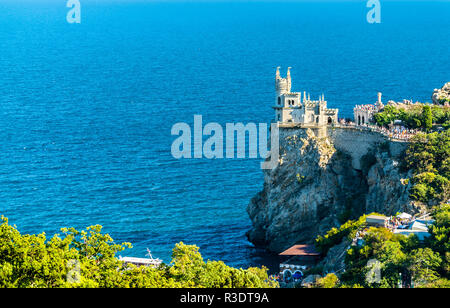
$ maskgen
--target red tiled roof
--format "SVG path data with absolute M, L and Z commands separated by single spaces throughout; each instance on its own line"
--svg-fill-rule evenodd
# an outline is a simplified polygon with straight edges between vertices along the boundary
M 315 248 L 313 245 L 294 245 L 281 253 L 278 255 L 285 256 L 319 256 L 320 254 Z

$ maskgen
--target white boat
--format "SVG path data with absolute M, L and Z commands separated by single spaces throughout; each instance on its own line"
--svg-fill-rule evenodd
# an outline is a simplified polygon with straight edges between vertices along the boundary
M 119 260 L 125 263 L 137 265 L 135 266 L 148 266 L 155 267 L 159 266 L 162 262 L 162 260 L 158 258 L 153 258 L 153 257 L 149 249 L 147 249 L 147 254 L 145 255 L 149 257 L 147 258 L 127 257 L 125 257 L 119 256 Z

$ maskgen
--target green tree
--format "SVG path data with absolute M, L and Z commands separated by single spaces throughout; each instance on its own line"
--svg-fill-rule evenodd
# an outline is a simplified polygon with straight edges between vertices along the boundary
M 428 131 L 431 130 L 433 123 L 433 117 L 431 109 L 431 107 L 427 105 L 426 104 L 423 108 L 423 121 L 424 129 Z
M 428 248 L 420 248 L 411 252 L 409 259 L 409 269 L 411 273 L 413 278 L 416 283 L 424 284 L 435 280 L 439 278 L 437 271 L 441 264 L 442 260 L 438 253 L 427 247 Z
M 220 261 L 209 261 L 205 263 L 196 246 L 179 243 L 174 248 L 170 265 L 163 264 L 157 268 L 147 267 L 137 267 L 133 265 L 125 264 L 116 258 L 116 254 L 132 245 L 128 243 L 116 244 L 110 236 L 101 232 L 101 226 L 92 226 L 82 231 L 72 229 L 62 229 L 63 236 L 57 234 L 48 240 L 44 233 L 36 235 L 23 235 L 14 227 L 8 224 L 8 220 L 2 216 L 0 227 L 0 287 L 19 287 L 23 288 L 34 287 L 51 288 L 70 287 L 133 288 L 156 287 L 160 288 L 175 287 L 210 287 L 249 288 L 278 287 L 277 283 L 269 279 L 266 268 L 235 269 L 226 265 Z

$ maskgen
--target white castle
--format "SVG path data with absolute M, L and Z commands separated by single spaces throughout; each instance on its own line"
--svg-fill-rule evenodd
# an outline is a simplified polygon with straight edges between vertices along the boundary
M 319 126 L 334 124 L 338 123 L 338 109 L 331 109 L 327 108 L 327 101 L 325 101 L 323 93 L 319 98 L 319 100 L 310 100 L 310 94 L 306 95 L 306 91 L 302 93 L 298 92 L 291 92 L 291 84 L 290 67 L 288 67 L 286 78 L 282 78 L 280 75 L 279 67 L 277 67 L 275 80 L 276 96 L 275 106 L 273 107 L 275 110 L 275 121 L 279 123 L 305 124 Z

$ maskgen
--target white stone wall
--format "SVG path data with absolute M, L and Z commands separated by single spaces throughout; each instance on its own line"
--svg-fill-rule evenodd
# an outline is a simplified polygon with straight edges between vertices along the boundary
M 302 107 L 303 108 L 295 108 L 292 113 L 292 117 L 294 122 L 299 123 L 304 123 L 305 111 L 306 110 Z
M 331 141 L 337 149 L 352 156 L 352 165 L 354 169 L 360 170 L 361 166 L 360 164 L 362 156 L 368 153 L 371 148 L 387 141 L 389 142 L 391 156 L 397 157 L 405 151 L 409 143 L 396 141 L 389 141 L 382 135 L 378 133 L 348 128 L 329 128 L 327 133 Z
M 282 122 L 284 122 L 284 123 L 292 121 L 292 113 L 293 109 L 288 109 L 284 108 L 283 110 L 282 108 Z

